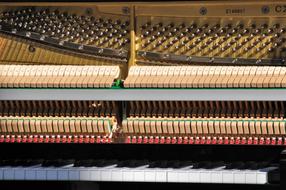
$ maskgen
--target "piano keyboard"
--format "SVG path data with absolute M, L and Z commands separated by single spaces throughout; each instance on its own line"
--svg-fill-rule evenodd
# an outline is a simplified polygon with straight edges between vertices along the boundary
M 221 66 L 134 66 L 130 68 L 128 76 L 124 83 L 124 87 L 129 88 L 284 88 L 286 85 L 286 76 L 285 78 L 286 68 L 282 67 L 264 66 L 227 66 L 229 67 Z
M 41 65 L 0 65 L 0 88 L 108 88 L 112 87 L 114 81 L 119 78 L 120 74 L 119 66 L 71 66 Z
M 104 181 L 127 182 L 137 182 L 184 183 L 211 183 L 234 184 L 265 184 L 271 182 L 271 173 L 279 168 L 264 163 L 248 162 L 242 162 L 226 163 L 220 162 L 216 163 L 208 162 L 198 162 L 194 163 L 187 161 L 158 161 L 154 162 L 133 160 L 126 161 L 106 160 L 88 160 L 78 162 L 68 161 L 52 162 L 54 161 L 35 162 L 31 161 L 24 164 L 20 162 L 11 164 L 2 161 L 0 169 L 0 180 L 28 180 L 51 181 Z
M 60 181 L 66 181 L 178 183 L 241 184 L 284 184 L 285 158 L 283 150 L 286 145 L 285 101 L 260 101 L 256 95 L 256 101 L 212 101 L 212 91 L 232 92 L 236 90 L 216 90 L 226 88 L 256 88 L 244 90 L 254 92 L 259 88 L 286 88 L 286 16 L 283 12 L 285 2 L 267 0 L 262 3 L 257 0 L 251 2 L 217 1 L 204 3 L 186 2 L 158 3 L 154 2 L 140 3 L 72 3 L 19 4 L 5 3 L 0 5 L 0 90 L 10 93 L 14 91 L 36 92 L 53 91 L 60 93 L 88 88 L 95 93 L 110 93 L 127 91 L 128 101 L 124 101 L 119 97 L 114 101 L 87 100 L 63 101 L 58 98 L 52 101 L 0 100 L 0 142 L 1 146 L 0 161 L 0 181 Z M 174 101 L 170 98 L 156 101 L 144 101 L 144 93 L 140 98 L 140 102 L 131 95 L 147 90 L 135 90 L 144 87 L 150 92 L 175 91 L 174 96 L 182 91 L 202 91 L 192 89 L 203 88 L 210 94 L 208 101 Z M 40 87 L 45 90 L 33 90 Z M 177 144 L 167 146 L 160 144 Z

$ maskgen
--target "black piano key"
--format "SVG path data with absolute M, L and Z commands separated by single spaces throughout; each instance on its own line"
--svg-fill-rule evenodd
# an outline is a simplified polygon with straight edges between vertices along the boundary
M 146 160 L 132 160 L 128 163 L 128 167 L 133 168 L 139 167 L 142 166 L 149 164 L 150 163 Z
M 165 160 L 161 161 L 154 161 L 150 162 L 149 167 L 150 168 L 167 168 L 167 161 Z
M 245 163 L 245 169 L 256 170 L 260 169 L 258 167 L 258 163 L 253 161 L 249 161 Z
M 191 161 L 183 161 L 181 162 L 180 163 L 180 164 L 178 168 L 182 168 L 186 167 L 193 166 L 193 162 Z
M 238 162 L 234 162 L 226 163 L 226 168 L 224 169 L 244 169 L 245 167 L 245 163 L 244 162 L 236 161 Z
M 180 160 L 177 160 L 173 161 L 172 169 L 173 168 L 181 168 L 182 162 L 178 161 Z
M 190 161 L 184 161 L 174 160 L 176 161 L 172 161 L 172 165 L 169 167 L 174 168 L 178 169 L 181 168 L 189 167 L 194 165 L 194 162 Z
M 257 164 L 258 169 L 267 168 L 265 167 L 270 167 L 270 163 L 268 162 L 259 162 L 257 163 L 258 165 Z
M 96 165 L 96 160 L 90 159 L 86 159 L 88 160 L 76 160 L 74 163 L 74 167 L 91 167 Z
M 6 159 L 0 161 L 0 166 L 12 166 L 13 164 L 13 160 L 4 160 Z
M 205 162 L 197 162 L 193 163 L 193 169 L 198 169 L 202 168 L 206 166 L 207 162 L 203 161 Z
M 201 169 L 199 168 L 206 169 L 211 169 L 227 165 L 224 162 L 220 161 L 201 161 L 203 162 L 199 162 L 193 163 L 193 167 L 191 168 L 197 169 Z
M 124 160 L 125 161 L 120 161 L 118 162 L 116 167 L 120 168 L 123 167 L 127 167 L 128 163 L 128 161 Z
M 99 167 L 108 167 L 106 166 L 116 165 L 118 162 L 118 160 L 104 160 L 102 161 L 97 163 L 96 166 Z
M 161 168 L 168 168 L 172 167 L 173 164 L 172 161 L 164 160 L 158 163 L 160 164 L 158 165 L 160 169 Z
M 72 159 L 68 160 L 70 159 L 65 160 L 61 159 L 58 159 L 54 160 L 44 160 L 42 164 L 43 167 L 52 167 L 52 166 L 56 167 L 60 167 L 68 165 L 74 164 L 74 160 Z
M 268 182 L 271 184 L 275 184 L 280 182 L 280 171 L 278 167 L 277 169 L 269 171 L 268 174 Z
M 208 169 L 212 169 L 220 167 L 225 166 L 225 163 L 223 161 L 219 161 L 217 162 L 210 162 L 203 168 Z
M 28 166 L 41 165 L 42 164 L 44 160 L 42 159 L 30 159 L 26 160 L 23 164 L 23 166 Z

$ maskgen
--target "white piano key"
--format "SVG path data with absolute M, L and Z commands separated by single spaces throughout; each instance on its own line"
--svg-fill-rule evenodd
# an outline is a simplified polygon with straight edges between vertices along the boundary
M 173 169 L 173 170 L 168 172 L 167 175 L 167 182 L 177 182 L 178 181 L 179 169 Z
M 248 184 L 255 184 L 257 183 L 257 179 L 256 172 L 258 171 L 254 170 L 248 170 L 243 172 L 245 172 L 245 183 Z
M 141 171 L 137 170 L 135 171 L 134 172 L 134 181 L 137 182 L 144 182 L 145 178 L 144 177 L 144 170 Z
M 222 176 L 223 178 L 222 183 L 229 183 L 227 184 L 231 183 L 234 183 L 234 172 L 237 170 L 233 169 L 229 169 L 231 170 L 227 170 L 222 172 Z
M 144 177 L 144 171 L 148 166 L 149 165 L 145 165 L 143 166 L 139 166 L 141 167 L 134 168 L 133 173 L 133 180 L 136 182 L 144 182 L 145 178 Z
M 6 180 L 14 180 L 14 169 L 12 167 L 8 167 L 4 169 L 3 175 L 3 179 Z
M 222 167 L 212 171 L 211 174 L 211 183 L 222 183 L 223 181 L 223 177 L 222 173 L 225 169 L 225 166 Z
M 79 171 L 80 175 L 80 181 L 90 181 L 91 170 L 89 168 L 85 167 L 80 167 L 80 173 Z
M 242 170 L 237 170 L 233 172 L 233 175 L 234 179 L 233 183 L 240 184 L 245 184 L 246 182 L 246 176 L 244 171 Z
M 123 177 L 122 170 L 125 168 L 121 168 L 117 167 L 119 168 L 114 168 L 111 172 L 111 181 L 115 181 L 119 182 L 123 181 Z
M 211 177 L 211 170 L 205 169 L 201 169 L 199 173 L 200 177 L 200 181 L 198 182 L 203 183 L 210 183 L 211 179 L 210 181 Z
M 185 171 L 182 171 L 178 173 L 178 182 L 183 183 L 188 183 L 189 179 L 189 172 Z
M 101 181 L 101 173 L 99 167 L 92 167 L 90 170 L 90 180 L 93 181 Z
M 134 181 L 134 177 L 133 170 L 130 168 L 125 168 L 122 170 L 123 180 L 125 182 L 133 182 Z
M 155 179 L 156 182 L 167 182 L 167 169 L 161 169 L 157 168 L 155 171 L 156 174 Z
M 112 165 L 104 167 L 102 167 L 98 170 L 100 170 L 100 180 L 103 181 L 111 181 L 112 177 L 112 171 L 115 167 L 116 168 L 117 165 L 115 164 Z
M 257 173 L 257 184 L 264 184 L 268 182 L 268 172 L 272 171 L 273 170 L 277 169 L 277 167 L 268 167 L 266 168 L 260 169 Z
M 57 168 L 55 167 L 50 167 L 46 169 L 46 176 L 47 180 L 49 180 L 54 181 L 58 179 L 57 172 Z
M 178 174 L 178 178 L 177 182 L 186 183 L 190 182 L 189 181 L 189 171 L 193 169 L 191 168 L 194 166 L 189 166 L 179 169 Z M 171 172 L 173 172 L 172 170 Z
M 79 181 L 80 179 L 80 169 L 77 167 L 73 167 L 75 168 L 68 169 L 69 180 L 72 181 Z
M 156 172 L 154 172 L 155 168 L 146 168 L 144 172 L 144 176 L 145 182 L 155 182 L 156 180 Z
M 103 170 L 105 171 L 101 171 L 101 181 L 112 181 L 112 170 Z
M 63 167 L 58 168 L 57 172 L 58 174 L 58 180 L 63 181 L 65 181 L 69 179 L 69 168 L 70 170 L 73 166 L 73 164 L 68 165 Z
M 66 169 L 60 169 L 62 170 L 58 170 L 58 180 L 60 181 L 64 181 L 69 180 L 69 172 L 68 171 L 70 170 Z
M 44 167 L 39 167 L 38 169 L 37 167 L 36 174 L 36 180 L 47 180 L 47 173 L 46 169 L 48 168 Z
M 268 181 L 268 173 L 266 172 L 257 172 L 257 175 L 256 184 L 266 184 Z
M 28 167 L 30 168 L 25 168 L 25 180 L 35 180 L 36 178 L 36 173 L 37 169 L 36 168 L 38 167 Z
M 189 179 L 188 177 L 189 173 L 190 169 L 191 171 L 192 166 L 187 166 L 187 167 L 176 169 L 178 168 L 170 170 L 169 170 L 167 174 L 168 175 L 167 178 L 167 182 L 183 182 L 187 183 Z
M 191 183 L 199 183 L 200 179 L 200 169 L 192 169 L 189 171 L 189 175 L 188 178 L 189 178 L 188 182 Z
M 220 166 L 220 167 L 209 169 L 202 169 L 200 172 L 200 183 L 212 183 L 212 174 L 214 174 L 215 172 L 215 174 L 219 173 L 218 174 L 222 172 L 220 171 L 226 167 L 224 166 Z M 215 179 L 218 180 L 220 179 Z M 218 175 L 217 177 L 219 177 Z
M 0 169 L 0 180 L 1 180 L 5 179 L 3 177 L 4 168 L 2 166 Z
M 25 178 L 25 168 L 23 167 L 19 167 L 15 170 L 14 175 L 14 180 L 24 180 Z

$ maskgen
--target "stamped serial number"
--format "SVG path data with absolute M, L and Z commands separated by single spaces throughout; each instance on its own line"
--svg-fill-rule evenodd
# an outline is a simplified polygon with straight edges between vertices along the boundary
M 225 12 L 226 10 L 226 14 L 244 14 L 245 13 L 245 9 L 243 8 L 241 9 L 226 9 Z

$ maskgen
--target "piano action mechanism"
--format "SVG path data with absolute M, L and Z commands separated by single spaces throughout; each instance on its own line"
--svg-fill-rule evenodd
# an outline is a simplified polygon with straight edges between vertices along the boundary
M 35 100 L 0 98 L 0 141 L 2 145 L 27 143 L 94 144 L 151 144 L 155 146 L 162 144 L 213 146 L 236 145 L 248 147 L 247 145 L 263 146 L 272 145 L 273 149 L 280 149 L 286 145 L 286 136 L 285 101 L 261 98 L 242 100 L 224 99 L 212 101 L 212 92 L 219 90 L 234 91 L 243 89 L 246 94 L 250 90 L 285 90 L 286 84 L 286 21 L 283 9 L 286 5 L 284 1 L 252 1 L 172 2 L 164 3 L 154 2 L 142 3 L 138 2 L 130 3 L 0 3 L 0 96 L 2 91 L 16 90 L 20 93 L 29 90 L 37 97 L 37 92 L 49 93 L 51 89 L 60 93 L 64 90 L 98 90 L 107 90 L 112 93 L 126 90 L 130 91 L 130 99 L 65 99 L 45 100 L 40 95 Z M 44 168 L 54 166 L 54 162 L 31 162 L 43 166 L 30 172 L 29 167 L 18 170 L 14 168 L 8 171 L 6 167 L 0 168 L 0 180 L 52 180 L 160 182 L 268 184 L 281 182 L 276 175 L 283 170 L 285 163 L 279 164 L 279 158 L 268 163 L 236 163 L 227 164 L 223 161 L 213 163 L 177 162 L 175 167 L 167 162 L 136 161 L 131 163 L 108 160 L 90 162 L 78 161 L 64 162 L 68 168 Z M 209 92 L 208 100 L 179 100 L 132 99 L 132 93 L 148 93 L 158 91 L 165 93 L 174 90 L 183 92 L 201 90 Z M 75 172 L 74 167 L 95 166 L 90 170 L 81 168 L 80 173 Z M 126 172 L 119 167 L 131 167 Z M 3 166 L 10 165 L 2 158 Z

